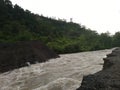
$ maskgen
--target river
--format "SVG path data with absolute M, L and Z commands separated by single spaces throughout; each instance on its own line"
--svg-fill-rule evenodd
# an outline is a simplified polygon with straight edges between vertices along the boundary
M 112 52 L 111 51 L 114 49 L 107 49 L 105 50 L 93 51 L 77 53 L 69 54 L 64 54 L 60 55 L 60 58 L 52 59 L 51 59 L 47 62 L 43 63 L 39 63 L 25 67 L 11 71 L 1 74 L 0 75 L 0 90 L 75 90 L 80 86 L 83 76 L 95 73 L 101 70 L 103 66 L 103 58 L 105 58 L 107 53 L 108 54 Z

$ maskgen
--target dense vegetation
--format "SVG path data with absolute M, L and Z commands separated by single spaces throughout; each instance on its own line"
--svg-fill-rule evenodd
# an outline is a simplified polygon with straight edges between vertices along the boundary
M 11 1 L 7 0 L 0 0 L 0 42 L 11 42 L 22 41 L 35 40 L 39 40 L 43 42 L 58 53 L 68 53 L 84 51 L 92 50 L 96 50 L 109 48 L 113 47 L 120 46 L 120 32 L 117 32 L 115 35 L 111 36 L 107 33 L 98 34 L 98 33 L 89 29 L 85 28 L 86 27 L 73 22 L 66 22 L 66 21 L 61 19 L 57 20 L 50 18 L 34 14 L 27 10 L 22 9 L 20 6 L 16 5 L 12 5 Z

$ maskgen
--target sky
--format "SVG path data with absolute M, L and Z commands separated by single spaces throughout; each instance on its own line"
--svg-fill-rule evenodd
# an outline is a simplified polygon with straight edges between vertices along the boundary
M 108 31 L 112 34 L 113 34 L 118 31 L 120 31 L 120 0 L 11 0 L 13 4 L 17 4 L 26 10 L 27 9 L 36 14 L 37 14 L 49 17 L 56 17 L 56 19 L 60 18 L 61 19 L 65 19 L 69 22 L 71 17 L 74 23 L 75 22 L 82 25 L 85 25 L 86 27 L 96 31 L 99 33 L 104 33 Z

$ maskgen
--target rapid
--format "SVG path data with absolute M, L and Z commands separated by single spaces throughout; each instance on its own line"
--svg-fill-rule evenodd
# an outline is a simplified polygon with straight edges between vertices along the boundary
M 75 90 L 80 86 L 83 76 L 95 73 L 101 70 L 103 66 L 103 58 L 105 58 L 107 53 L 108 54 L 111 53 L 113 49 L 105 49 L 107 50 L 92 51 L 84 52 L 69 54 L 62 54 L 61 53 L 60 58 L 52 59 L 44 63 L 39 63 L 35 64 L 25 67 L 17 69 L 15 69 L 15 70 L 0 74 L 0 90 Z

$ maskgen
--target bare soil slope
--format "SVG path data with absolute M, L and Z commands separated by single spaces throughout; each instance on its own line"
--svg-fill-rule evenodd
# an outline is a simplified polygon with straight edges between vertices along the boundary
M 37 62 L 44 62 L 51 58 L 55 58 L 59 56 L 56 53 L 49 49 L 49 48 L 39 41 L 23 41 L 25 42 L 21 41 L 23 42 L 9 43 L 0 43 L 0 73 L 3 72 L 4 72 L 15 69 L 16 68 L 22 67 L 27 65 L 28 62 L 32 64 L 36 63 Z

